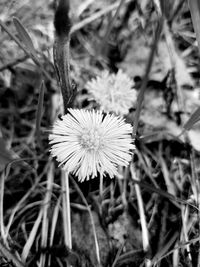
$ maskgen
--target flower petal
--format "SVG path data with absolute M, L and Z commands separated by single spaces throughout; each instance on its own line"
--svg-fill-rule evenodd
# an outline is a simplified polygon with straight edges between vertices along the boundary
M 117 166 L 128 166 L 132 156 L 132 151 L 135 147 L 131 138 L 132 126 L 126 123 L 122 118 L 109 114 L 103 116 L 102 111 L 70 109 L 68 114 L 62 116 L 62 120 L 56 121 L 53 127 L 52 132 L 49 136 L 49 142 L 51 146 L 51 153 L 58 161 L 65 171 L 72 173 L 78 176 L 79 181 L 88 180 L 95 177 L 100 173 L 103 175 L 107 174 L 112 178 L 116 175 L 118 175 Z

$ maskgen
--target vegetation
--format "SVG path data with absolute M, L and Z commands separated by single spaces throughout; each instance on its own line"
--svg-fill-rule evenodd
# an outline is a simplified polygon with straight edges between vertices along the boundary
M 129 0 L 71 1 L 69 7 L 67 1 L 27 1 L 1 1 L 0 8 L 1 43 L 0 58 L 0 259 L 0 266 L 30 267 L 63 266 L 100 266 L 104 267 L 151 266 L 200 267 L 200 184 L 199 180 L 200 142 L 199 134 L 200 100 L 199 77 L 200 29 L 200 5 L 198 0 L 184 1 Z

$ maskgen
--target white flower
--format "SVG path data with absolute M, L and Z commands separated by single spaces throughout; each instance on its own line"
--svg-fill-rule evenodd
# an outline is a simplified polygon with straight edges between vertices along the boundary
M 117 74 L 111 74 L 106 70 L 102 71 L 101 75 L 97 77 L 86 83 L 85 87 L 92 96 L 96 102 L 100 105 L 100 108 L 106 112 L 115 112 L 116 114 L 123 115 L 127 114 L 130 108 L 134 106 L 137 98 L 137 93 L 135 89 L 133 89 L 134 83 L 126 73 L 123 73 L 121 69 L 120 69 Z
M 100 111 L 91 110 L 93 111 L 73 109 L 68 109 L 68 114 L 62 116 L 61 120 L 57 120 L 54 125 L 51 133 L 49 137 L 51 148 L 51 152 L 54 157 L 56 157 L 60 164 L 67 173 L 72 173 L 78 176 L 79 181 L 88 180 L 97 176 L 98 172 L 102 175 L 108 174 L 112 178 L 116 175 L 118 175 L 117 166 L 126 166 L 130 163 L 132 152 L 130 151 L 136 147 L 133 144 L 131 136 L 132 128 L 130 124 L 124 122 L 122 118 L 109 114 L 105 115 Z

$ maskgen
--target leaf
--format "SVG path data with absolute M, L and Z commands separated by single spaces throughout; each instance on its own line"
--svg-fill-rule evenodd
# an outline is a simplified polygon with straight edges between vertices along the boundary
M 183 127 L 185 130 L 190 130 L 194 124 L 200 120 L 200 107 L 195 110 L 195 111 L 188 120 Z
M 18 18 L 14 17 L 13 18 L 13 22 L 18 33 L 20 39 L 29 51 L 30 52 L 36 57 L 36 54 L 34 46 L 32 41 L 30 37 L 30 36 L 25 28 Z

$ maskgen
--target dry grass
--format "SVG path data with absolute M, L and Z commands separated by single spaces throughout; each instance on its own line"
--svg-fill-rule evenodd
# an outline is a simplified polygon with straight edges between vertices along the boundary
M 7 9 L 0 7 L 2 34 L 1 38 L 2 48 L 0 52 L 0 166 L 1 177 L 0 182 L 0 266 L 37 266 L 41 267 L 52 266 L 110 266 L 115 267 L 138 266 L 174 266 L 199 266 L 200 262 L 199 244 L 200 216 L 199 151 L 191 143 L 190 136 L 187 131 L 192 128 L 199 118 L 199 110 L 188 113 L 182 100 L 183 86 L 182 80 L 177 80 L 177 55 L 188 55 L 181 58 L 182 66 L 192 66 L 189 74 L 197 89 L 199 77 L 198 52 L 194 42 L 194 34 L 188 5 L 182 1 L 169 1 L 166 7 L 161 0 L 161 8 L 158 1 L 120 1 L 116 4 L 109 0 L 109 4 L 102 0 L 97 3 L 93 1 L 86 1 L 77 7 L 72 3 L 72 20 L 74 24 L 71 30 L 71 78 L 77 85 L 78 90 L 74 103 L 75 108 L 98 108 L 98 104 L 91 100 L 84 87 L 86 81 L 105 68 L 112 72 L 122 66 L 131 74 L 131 68 L 142 65 L 141 81 L 134 77 L 140 91 L 136 105 L 136 109 L 130 110 L 125 119 L 134 125 L 133 135 L 135 139 L 136 147 L 135 155 L 129 167 L 120 169 L 121 177 L 113 179 L 105 178 L 101 184 L 99 177 L 79 184 L 73 175 L 66 176 L 51 157 L 49 152 L 48 133 L 54 121 L 63 111 L 60 91 L 53 66 L 52 52 L 53 40 L 48 27 L 53 20 L 53 9 L 44 1 L 40 16 L 44 15 L 43 24 L 40 17 L 32 17 L 38 9 L 37 4 L 31 5 L 30 0 L 23 8 L 23 15 L 14 4 Z M 142 120 L 148 112 L 145 102 L 145 96 L 151 93 L 152 85 L 159 84 L 160 90 L 153 89 L 157 94 L 162 91 L 165 77 L 159 67 L 156 74 L 163 80 L 152 79 L 152 74 L 155 70 L 157 50 L 164 39 L 168 47 L 171 66 L 168 71 L 174 79 L 168 79 L 164 87 L 174 94 L 173 102 L 179 107 L 174 113 L 172 102 L 166 100 L 167 110 L 166 121 L 178 131 L 170 131 L 163 125 L 158 125 L 157 118 L 151 123 Z M 149 51 L 144 63 L 134 61 L 127 67 L 125 59 L 131 49 L 132 43 L 137 41 L 137 36 L 145 37 L 146 45 L 140 44 L 141 58 L 143 51 Z M 195 10 L 189 0 L 193 22 L 198 20 L 200 10 Z M 37 25 L 42 25 L 40 31 L 33 30 L 34 20 L 38 20 Z M 13 14 L 21 20 L 10 20 Z M 195 24 L 194 31 L 200 31 Z M 78 17 L 75 16 L 74 10 L 77 10 Z M 25 28 L 29 31 L 31 38 L 27 34 Z

